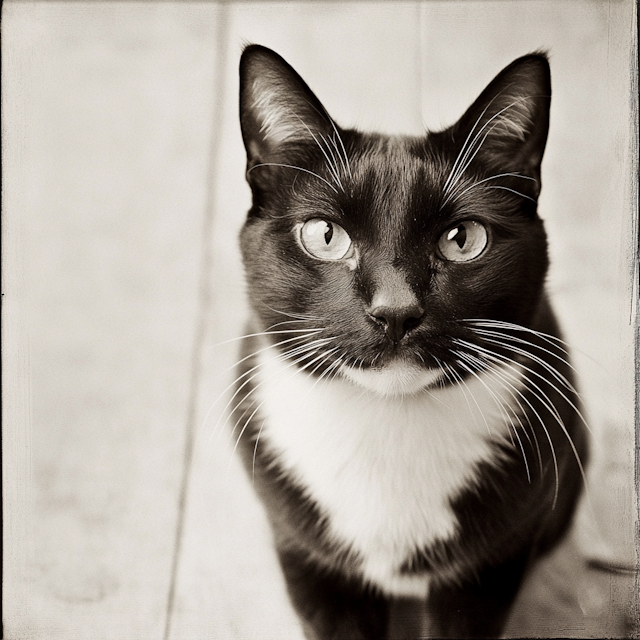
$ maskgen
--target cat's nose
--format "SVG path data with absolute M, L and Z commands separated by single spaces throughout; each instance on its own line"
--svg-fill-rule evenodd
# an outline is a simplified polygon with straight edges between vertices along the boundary
M 389 339 L 395 344 L 399 343 L 405 335 L 420 324 L 424 313 L 422 308 L 417 303 L 403 306 L 375 306 L 369 310 L 369 314 L 375 322 L 383 327 Z
M 424 312 L 413 289 L 409 284 L 403 272 L 398 269 L 388 266 L 379 268 L 373 280 L 373 295 L 367 312 L 369 316 L 375 323 L 384 328 L 387 337 L 395 344 L 399 343 L 405 335 L 421 323 Z

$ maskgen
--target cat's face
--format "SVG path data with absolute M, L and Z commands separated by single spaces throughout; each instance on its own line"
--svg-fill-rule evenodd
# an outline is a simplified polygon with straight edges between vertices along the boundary
M 269 331 L 283 354 L 313 375 L 338 375 L 384 395 L 410 393 L 444 381 L 446 369 L 466 376 L 459 362 L 456 339 L 477 340 L 467 321 L 475 319 L 499 320 L 526 326 L 531 323 L 542 293 L 547 266 L 546 237 L 536 212 L 540 163 L 547 135 L 550 88 L 547 60 L 540 56 L 527 56 L 510 65 L 491 84 L 457 124 L 447 130 L 418 137 L 392 137 L 339 129 L 298 75 L 279 56 L 261 47 L 248 47 L 241 62 L 241 122 L 248 159 L 248 179 L 253 191 L 253 205 L 240 237 L 251 303 L 263 331 Z

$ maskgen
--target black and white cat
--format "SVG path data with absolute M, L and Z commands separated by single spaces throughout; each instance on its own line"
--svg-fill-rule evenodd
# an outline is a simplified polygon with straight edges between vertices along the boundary
M 544 54 L 522 56 L 502 71 L 453 127 L 418 137 L 386 136 L 339 128 L 298 74 L 274 51 L 254 45 L 245 48 L 240 65 L 240 115 L 253 203 L 240 237 L 253 318 L 244 346 L 234 401 L 234 431 L 247 469 L 266 508 L 291 599 L 309 639 L 372 639 L 426 634 L 438 637 L 490 637 L 500 635 L 524 574 L 534 560 L 557 543 L 568 528 L 583 481 L 587 442 L 566 352 L 544 288 L 548 262 L 545 231 L 537 212 L 541 163 L 549 126 L 550 72 Z M 402 632 L 403 618 L 414 601 L 426 620 Z

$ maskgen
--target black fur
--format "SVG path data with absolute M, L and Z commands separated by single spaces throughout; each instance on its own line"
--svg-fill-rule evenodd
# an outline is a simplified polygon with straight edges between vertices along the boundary
M 322 317 L 326 335 L 339 336 L 339 353 L 366 369 L 399 359 L 437 368 L 443 362 L 454 372 L 439 384 L 451 385 L 490 365 L 481 351 L 488 348 L 499 357 L 515 357 L 528 368 L 528 384 L 521 402 L 521 446 L 529 462 L 527 473 L 520 448 L 504 446 L 505 465 L 483 467 L 480 484 L 451 499 L 461 530 L 455 540 L 415 551 L 399 569 L 404 574 L 427 573 L 434 579 L 426 607 L 429 633 L 437 637 L 492 637 L 500 634 L 526 569 L 537 557 L 557 543 L 568 527 L 583 482 L 570 439 L 584 465 L 586 461 L 586 437 L 577 414 L 578 401 L 574 391 L 549 373 L 550 366 L 571 383 L 572 375 L 559 342 L 526 330 L 561 336 L 543 288 L 548 266 L 546 233 L 536 210 L 540 184 L 540 164 L 547 138 L 551 89 L 548 62 L 542 53 L 521 57 L 501 72 L 453 127 L 421 137 L 390 137 L 339 128 L 297 73 L 273 51 L 253 45 L 246 48 L 240 63 L 241 92 L 240 115 L 253 203 L 240 237 L 253 313 L 252 332 L 268 331 L 271 343 L 285 349 L 309 316 Z M 283 469 L 274 453 L 256 444 L 263 421 L 252 383 L 240 378 L 236 423 L 241 426 L 240 451 L 268 512 L 291 598 L 310 639 L 384 638 L 399 622 L 390 620 L 393 602 L 360 580 L 357 553 L 327 536 L 327 515 Z M 294 235 L 296 224 L 317 217 L 342 226 L 359 250 L 356 268 L 346 268 L 343 261 L 320 261 L 304 252 Z M 444 260 L 437 246 L 441 235 L 457 223 L 474 219 L 487 229 L 488 245 L 480 257 L 466 263 Z M 460 177 L 474 187 L 446 191 L 446 183 L 457 158 L 478 129 L 488 133 Z M 485 339 L 466 319 L 483 319 L 504 322 L 502 345 Z M 240 375 L 256 366 L 257 339 L 246 340 Z M 329 355 L 300 375 L 324 376 L 335 362 Z M 334 139 L 334 147 L 323 152 L 311 134 Z M 389 310 L 374 308 L 379 299 L 395 301 Z M 302 369 L 313 357 L 301 355 L 297 366 Z M 327 154 L 332 154 L 335 176 L 327 168 Z M 562 423 L 552 417 L 550 406 L 556 409 Z

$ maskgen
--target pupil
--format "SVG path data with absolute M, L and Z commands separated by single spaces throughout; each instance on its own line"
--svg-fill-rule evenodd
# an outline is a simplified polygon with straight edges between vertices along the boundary
M 327 245 L 329 245 L 331 241 L 333 234 L 333 227 L 331 223 L 325 223 L 327 224 L 327 228 L 324 235 L 325 241 Z
M 457 232 L 454 238 L 455 241 L 461 250 L 463 248 L 466 242 L 467 233 L 464 226 L 460 225 L 457 229 Z

